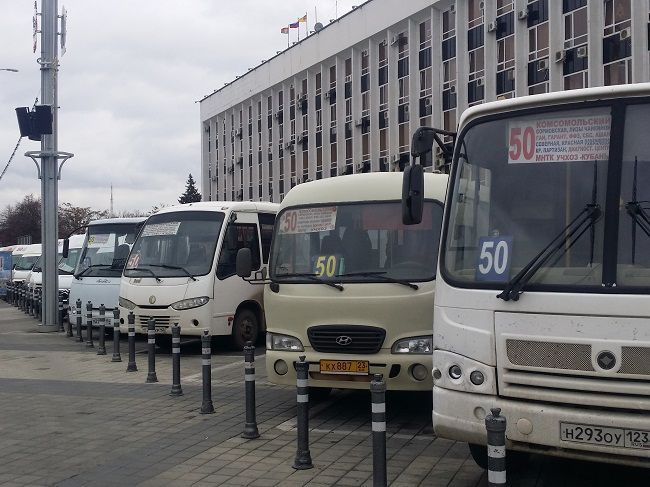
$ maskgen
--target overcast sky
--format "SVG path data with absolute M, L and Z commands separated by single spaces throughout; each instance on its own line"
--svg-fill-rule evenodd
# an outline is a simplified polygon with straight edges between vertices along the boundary
M 59 201 L 100 209 L 109 209 L 111 182 L 114 188 L 114 208 L 116 212 L 135 209 L 148 210 L 159 203 L 173 204 L 184 190 L 188 172 L 200 183 L 200 129 L 199 104 L 195 102 L 287 46 L 287 39 L 279 29 L 307 13 L 309 27 L 313 29 L 315 4 L 319 21 L 324 23 L 349 11 L 353 4 L 361 4 L 364 0 L 240 0 L 236 1 L 214 0 L 59 0 L 59 14 L 63 5 L 68 12 L 67 51 L 60 59 L 59 84 L 59 150 L 76 154 L 65 164 L 59 187 Z M 5 166 L 19 137 L 14 107 L 32 105 L 36 96 L 40 96 L 40 71 L 36 61 L 40 53 L 40 35 L 36 55 L 32 51 L 32 0 L 3 0 L 0 30 L 0 68 L 16 68 L 18 73 L 0 71 L 0 173 Z M 39 197 L 41 190 L 34 163 L 23 155 L 27 150 L 40 150 L 40 143 L 25 138 L 0 184 L 0 210 L 19 201 L 28 193 Z

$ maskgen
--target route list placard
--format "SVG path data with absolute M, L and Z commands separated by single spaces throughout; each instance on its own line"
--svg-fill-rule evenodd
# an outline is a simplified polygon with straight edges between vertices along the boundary
M 507 132 L 508 142 L 508 163 L 530 163 L 607 160 L 609 156 L 609 148 L 611 125 L 611 115 L 595 115 L 591 116 L 548 118 L 518 121 L 509 123 Z
M 309 233 L 326 231 L 334 229 L 336 224 L 337 210 L 337 206 L 327 207 L 305 208 L 294 210 L 287 210 L 282 216 L 279 229 L 279 234 L 290 234 Z

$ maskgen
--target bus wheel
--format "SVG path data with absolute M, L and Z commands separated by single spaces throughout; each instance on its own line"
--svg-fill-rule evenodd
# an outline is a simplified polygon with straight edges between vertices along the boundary
M 483 469 L 487 470 L 488 465 L 487 454 L 487 447 L 484 445 L 468 444 L 470 451 L 472 457 L 476 464 Z
M 259 326 L 257 317 L 255 313 L 248 309 L 242 309 L 235 317 L 233 324 L 231 339 L 232 348 L 238 351 L 242 351 L 248 340 L 256 344 L 259 332 Z

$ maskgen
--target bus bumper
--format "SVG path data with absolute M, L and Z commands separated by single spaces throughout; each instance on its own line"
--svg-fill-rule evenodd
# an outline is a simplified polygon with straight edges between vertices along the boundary
M 382 349 L 379 353 L 371 355 L 343 355 L 329 356 L 307 349 L 303 352 L 290 352 L 270 350 L 266 350 L 266 366 L 268 380 L 272 383 L 284 385 L 296 385 L 296 375 L 294 363 L 299 360 L 299 356 L 305 355 L 309 365 L 309 386 L 321 388 L 356 389 L 368 390 L 373 374 L 382 374 L 386 382 L 387 390 L 420 391 L 430 391 L 433 384 L 431 373 L 431 355 L 390 354 L 390 349 Z M 360 375 L 342 374 L 325 374 L 320 372 L 320 359 L 335 360 L 369 361 L 369 374 Z M 426 372 L 421 369 L 423 380 L 418 380 L 414 377 L 413 372 L 416 365 L 425 368 Z M 277 370 L 283 371 L 285 367 L 287 371 L 281 375 Z
M 509 449 L 569 458 L 637 466 L 650 467 L 650 444 L 645 449 L 590 444 L 573 441 L 565 441 L 560 438 L 560 423 L 584 424 L 598 427 L 645 431 L 650 435 L 650 422 L 645 411 L 620 413 L 609 410 L 581 409 L 576 407 L 518 401 L 491 395 L 475 394 L 433 387 L 433 409 L 432 416 L 434 432 L 440 437 L 477 444 L 486 444 L 486 432 L 484 418 L 491 408 L 501 408 L 501 415 L 507 418 L 506 442 Z

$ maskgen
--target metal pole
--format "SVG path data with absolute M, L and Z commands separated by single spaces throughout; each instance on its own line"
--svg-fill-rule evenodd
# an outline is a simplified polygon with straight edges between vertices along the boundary
M 94 348 L 92 330 L 92 305 L 91 301 L 88 301 L 86 307 L 87 315 L 86 313 L 87 322 L 86 320 L 87 331 L 87 335 L 86 346 L 90 348 Z
M 76 334 L 78 342 L 83 342 L 82 329 L 82 303 L 81 299 L 77 299 L 76 304 Z
M 115 307 L 113 311 L 113 353 L 112 357 L 111 362 L 121 362 L 120 345 L 120 328 L 119 324 L 120 316 L 120 312 L 118 307 Z
M 172 386 L 170 394 L 172 396 L 179 396 L 183 395 L 180 379 L 180 334 L 181 330 L 179 325 L 176 323 L 171 327 L 172 341 Z
M 57 247 L 58 239 L 58 171 L 56 153 L 58 149 L 57 130 L 57 82 L 58 60 L 57 29 L 58 23 L 58 0 L 42 0 L 41 26 L 41 55 L 39 61 L 41 72 L 41 104 L 51 106 L 53 118 L 52 133 L 43 135 L 41 141 L 41 150 L 43 154 L 41 161 L 41 204 L 42 262 L 43 312 L 42 325 L 38 327 L 39 331 L 48 332 L 59 331 L 56 320 L 57 314 L 58 279 Z
M 373 487 L 387 487 L 387 482 L 386 438 L 386 406 L 385 399 L 386 385 L 382 374 L 375 374 L 370 384 L 371 398 L 371 415 L 372 433 L 373 455 Z
M 299 356 L 299 362 L 296 362 L 297 384 L 297 451 L 293 467 L 295 469 L 301 470 L 313 468 L 309 447 L 309 405 L 308 382 L 308 375 L 309 365 L 305 360 L 306 356 Z
M 99 342 L 98 346 L 97 355 L 106 355 L 105 338 L 105 322 L 106 318 L 105 311 L 105 306 L 102 302 L 99 309 L 99 318 L 100 322 L 99 329 Z
M 60 292 L 59 292 L 57 296 L 58 300 L 58 315 L 57 320 L 60 332 L 64 332 L 65 331 L 63 321 L 64 308 L 63 305 L 63 297 Z M 43 304 L 39 303 L 39 307 Z
M 200 412 L 203 414 L 211 414 L 215 412 L 212 400 L 211 387 L 211 337 L 208 329 L 204 329 L 201 337 L 202 351 L 202 380 L 203 398 Z
M 128 323 L 128 359 L 127 372 L 134 372 L 138 371 L 135 359 L 135 316 L 132 310 L 129 314 L 127 319 Z
M 148 341 L 148 374 L 146 379 L 146 383 L 154 383 L 158 381 L 155 369 L 155 318 L 149 318 L 148 323 L 147 329 Z
M 256 420 L 255 375 L 255 366 L 254 362 L 255 358 L 255 348 L 249 340 L 244 348 L 245 372 L 245 398 L 246 420 L 243 432 L 241 436 L 247 439 L 254 439 L 260 436 Z
M 485 424 L 487 432 L 488 477 L 488 486 L 493 487 L 506 486 L 506 450 L 505 446 L 506 440 L 505 434 L 506 428 L 506 418 L 500 415 L 502 409 L 498 408 L 492 408 L 490 413 L 485 418 Z

